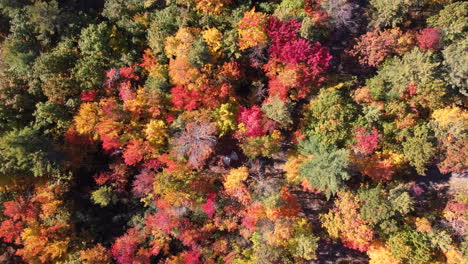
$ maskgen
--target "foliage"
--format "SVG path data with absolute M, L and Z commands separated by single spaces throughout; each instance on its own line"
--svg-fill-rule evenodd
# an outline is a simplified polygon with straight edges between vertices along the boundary
M 442 33 L 442 37 L 445 42 L 450 42 L 463 39 L 466 34 L 467 30 L 466 24 L 467 24 L 467 12 L 468 3 L 461 1 L 463 2 L 456 2 L 445 5 L 443 9 L 437 14 L 428 18 L 427 20 L 427 24 L 432 27 L 437 27 L 441 29 Z
M 437 28 L 427 28 L 420 30 L 417 36 L 416 36 L 419 46 L 422 50 L 432 50 L 434 51 L 439 49 L 440 35 L 440 30 Z
M 306 117 L 308 117 L 307 124 L 304 130 L 305 135 L 315 136 L 322 142 L 328 145 L 343 145 L 351 136 L 351 123 L 356 110 L 354 106 L 347 102 L 347 98 L 341 94 L 341 90 L 330 88 L 328 89 L 322 89 L 317 97 L 312 100 L 309 105 Z
M 99 1 L 65 0 L 0 0 L 0 263 L 117 263 L 121 264 L 178 263 L 264 263 L 355 262 L 353 251 L 334 252 L 342 245 L 368 254 L 370 263 L 465 263 L 467 258 L 467 197 L 464 192 L 468 151 L 466 102 L 466 2 L 449 0 L 403 0 L 391 1 L 305 0 L 257 1 L 208 0 L 113 0 Z M 434 184 L 434 168 L 438 167 L 441 173 L 453 173 L 447 185 Z M 318 219 L 324 230 L 314 229 Z M 421 181 L 418 174 L 430 176 Z
M 402 143 L 403 145 L 403 150 L 405 157 L 411 165 L 415 167 L 417 171 L 420 175 L 424 175 L 427 168 L 427 164 L 429 164 L 435 153 L 435 147 L 432 142 L 431 133 L 429 129 L 425 126 L 417 126 L 414 131 L 414 135 L 410 137 Z
M 270 97 L 267 102 L 263 103 L 262 108 L 262 110 L 268 118 L 272 119 L 272 120 L 276 121 L 283 126 L 287 127 L 288 125 L 292 124 L 292 120 L 290 116 L 290 103 L 288 106 L 288 102 L 282 100 L 277 96 L 273 96 L 275 97 Z
M 244 13 L 244 17 L 239 22 L 238 26 L 239 40 L 239 49 L 242 50 L 253 47 L 263 44 L 266 44 L 267 40 L 266 27 L 267 20 L 267 16 L 253 9 Z
M 334 201 L 335 210 L 330 210 L 327 214 L 321 215 L 322 226 L 326 228 L 330 236 L 341 239 L 344 245 L 350 248 L 358 250 L 362 252 L 367 250 L 374 235 L 372 228 L 367 225 L 367 222 L 362 219 L 359 214 L 359 210 L 360 206 L 357 197 L 351 193 L 347 192 L 338 192 L 338 198 Z
M 428 239 L 426 235 L 415 230 L 407 229 L 398 232 L 394 234 L 389 238 L 387 243 L 391 251 L 393 256 L 398 260 L 413 264 L 420 263 L 428 263 L 431 259 L 431 252 L 430 245 Z
M 188 165 L 196 169 L 201 169 L 206 161 L 212 153 L 217 141 L 216 137 L 214 135 L 216 132 L 216 127 L 211 123 L 194 122 L 186 124 L 185 128 L 174 141 L 174 145 L 176 154 L 179 158 L 188 157 Z
M 460 93 L 466 96 L 468 93 L 467 89 L 466 89 L 468 81 L 466 77 L 468 70 L 467 63 L 467 57 L 464 51 L 468 45 L 468 41 L 465 37 L 465 39 L 447 46 L 443 51 L 444 61 L 444 65 L 447 67 L 448 71 L 447 81 L 455 87 L 457 88 Z
M 93 192 L 92 193 L 92 199 L 94 203 L 103 207 L 108 206 L 112 199 L 112 188 L 108 186 L 102 186 L 97 190 Z
M 382 31 L 377 29 L 373 31 L 360 36 L 356 44 L 353 48 L 349 53 L 353 56 L 357 57 L 360 64 L 371 66 L 377 66 L 386 58 L 399 52 L 402 46 L 401 44 L 403 37 L 403 33 L 398 27 Z M 423 36 L 420 37 L 423 39 Z
M 390 2 L 383 0 L 371 0 L 369 3 L 372 8 L 372 19 L 371 26 L 378 27 L 395 26 L 405 21 L 408 16 L 409 10 L 410 7 L 418 5 L 419 1 L 415 0 L 399 0 Z
M 344 187 L 344 181 L 350 179 L 350 176 L 347 171 L 348 163 L 348 151 L 341 149 L 337 149 L 333 147 L 327 147 L 315 138 L 311 137 L 308 139 L 300 142 L 299 147 L 299 154 L 306 156 L 311 156 L 308 160 L 301 164 L 299 171 L 302 177 L 306 179 L 312 188 L 325 192 L 328 200 L 333 195 L 337 193 L 340 189 Z

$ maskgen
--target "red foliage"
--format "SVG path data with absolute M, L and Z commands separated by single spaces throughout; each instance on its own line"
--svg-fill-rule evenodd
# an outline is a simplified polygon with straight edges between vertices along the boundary
M 15 222 L 11 219 L 7 219 L 0 224 L 0 236 L 5 242 L 10 243 L 14 243 L 19 244 L 20 242 L 20 237 L 21 233 L 23 230 L 23 225 L 21 221 Z
M 242 220 L 242 224 L 250 231 L 255 231 L 257 222 L 261 216 L 262 217 L 264 214 L 264 209 L 262 204 L 260 203 L 254 203 L 246 208 L 244 216 Z
M 360 128 L 355 128 L 355 134 L 354 138 L 357 140 L 356 149 L 360 152 L 365 155 L 369 155 L 373 153 L 378 147 L 378 143 L 380 136 L 376 128 L 372 126 L 372 132 L 369 133 L 365 127 L 358 127 Z
M 209 218 L 212 218 L 214 214 L 216 209 L 215 206 L 216 193 L 211 193 L 207 195 L 207 199 L 205 203 L 201 205 L 201 207 L 202 209 Z
M 96 184 L 100 186 L 105 184 L 105 183 L 111 179 L 111 173 L 107 172 L 103 172 L 98 174 L 97 174 L 93 177 L 96 183 Z
M 264 123 L 264 115 L 262 111 L 259 106 L 256 105 L 249 109 L 244 107 L 240 108 L 237 119 L 238 122 L 245 124 L 246 130 L 246 135 L 250 137 L 257 137 L 264 136 L 265 132 L 263 127 Z
M 185 253 L 184 256 L 184 263 L 187 264 L 200 264 L 202 263 L 199 259 L 201 255 L 198 249 L 193 249 L 192 250 Z
M 138 245 L 141 241 L 141 235 L 133 227 L 127 231 L 127 233 L 120 237 L 116 239 L 111 248 L 111 252 L 113 256 L 119 264 L 133 264 L 134 262 L 135 255 Z
M 114 138 L 108 135 L 102 135 L 100 138 L 102 142 L 102 146 L 104 150 L 110 152 L 108 151 L 114 150 L 120 148 L 121 143 L 119 139 L 118 138 Z
M 24 200 L 23 197 L 19 196 L 15 201 L 11 201 L 5 202 L 3 204 L 4 209 L 3 214 L 6 216 L 10 217 L 14 220 L 17 221 L 15 220 L 27 221 L 36 217 L 37 213 L 37 211 L 32 204 Z
M 200 96 L 198 91 L 196 90 L 190 90 L 181 85 L 177 85 L 171 89 L 171 93 L 172 97 L 171 102 L 176 108 L 180 109 L 189 110 L 193 110 L 199 107 L 200 105 L 199 98 Z
M 170 209 L 162 208 L 158 208 L 158 210 L 155 214 L 147 216 L 145 224 L 151 229 L 154 230 L 160 230 L 163 232 L 167 233 L 171 233 L 173 229 L 179 227 L 180 223 L 179 219 L 175 216 L 173 214 Z
M 146 161 L 144 165 L 145 168 L 150 169 L 156 170 L 160 168 L 161 166 L 161 162 L 157 159 L 150 159 Z
M 311 17 L 314 22 L 315 25 L 318 26 L 324 25 L 327 19 L 328 19 L 328 15 L 325 11 L 321 9 L 320 4 L 323 1 L 319 0 L 306 0 L 305 2 L 306 4 L 304 8 L 308 16 Z
M 136 176 L 134 182 L 133 180 L 133 185 L 132 192 L 135 196 L 141 198 L 145 196 L 147 194 L 152 191 L 154 181 L 155 173 L 149 170 L 145 169 L 141 171 L 141 173 Z
M 331 57 L 327 47 L 323 47 L 319 42 L 313 44 L 309 41 L 299 37 L 297 31 L 300 27 L 300 23 L 293 18 L 286 22 L 282 22 L 273 17 L 269 19 L 268 29 L 268 33 L 271 40 L 271 44 L 269 51 L 271 59 L 263 68 L 267 73 L 267 75 L 270 79 L 269 84 L 269 96 L 278 95 L 281 99 L 286 100 L 291 89 L 296 89 L 296 98 L 304 98 L 309 94 L 311 85 L 318 85 L 324 80 L 320 75 L 326 71 Z
M 416 36 L 418 43 L 419 48 L 423 50 L 431 50 L 435 51 L 439 49 L 440 49 L 440 29 L 438 28 L 427 28 L 420 30 Z
M 216 86 L 209 84 L 202 84 L 197 90 L 191 89 L 193 90 L 188 89 L 186 86 L 178 85 L 171 89 L 171 93 L 172 97 L 171 102 L 175 107 L 179 109 L 192 110 L 196 109 L 202 106 L 207 107 L 212 109 L 217 107 L 225 101 L 229 97 L 231 89 L 231 85 L 226 82 Z
M 125 81 L 127 82 L 123 82 L 119 87 L 119 94 L 120 98 L 124 101 L 133 100 L 135 97 L 131 89 L 131 82 L 129 81 Z
M 82 92 L 81 95 L 81 100 L 84 101 L 94 101 L 95 98 L 97 94 L 97 91 L 90 91 L 88 92 Z
M 140 162 L 143 158 L 145 153 L 146 153 L 146 143 L 141 140 L 135 139 L 131 139 L 127 145 L 123 154 L 123 158 L 125 159 L 125 163 L 128 165 L 135 165 Z
M 282 22 L 274 17 L 271 17 L 268 22 L 267 29 L 267 34 L 271 41 L 271 45 L 269 51 L 271 57 L 279 57 L 285 45 L 290 42 L 298 39 L 297 31 L 301 28 L 301 23 L 295 19 L 291 19 L 286 22 Z

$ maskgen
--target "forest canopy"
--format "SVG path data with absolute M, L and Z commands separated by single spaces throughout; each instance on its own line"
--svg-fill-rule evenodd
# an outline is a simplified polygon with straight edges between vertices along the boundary
M 468 2 L 453 0 L 281 0 L 266 1 L 234 0 L 0 0 L 0 263 L 89 264 L 249 264 L 363 263 L 376 264 L 468 264 Z

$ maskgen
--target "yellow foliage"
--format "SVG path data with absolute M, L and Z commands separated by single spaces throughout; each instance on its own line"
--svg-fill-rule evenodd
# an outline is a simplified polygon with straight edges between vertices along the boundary
M 199 28 L 181 27 L 175 35 L 166 38 L 165 43 L 165 52 L 167 57 L 171 58 L 172 56 L 179 57 L 183 57 L 187 58 L 192 45 L 195 41 L 196 37 L 200 32 Z
M 208 45 L 210 51 L 213 56 L 218 57 L 222 55 L 221 49 L 222 47 L 223 35 L 218 29 L 214 28 L 210 28 L 208 29 L 203 31 L 202 34 L 205 41 Z
M 165 143 L 167 136 L 168 138 L 167 125 L 161 120 L 151 120 L 146 126 L 145 132 L 147 140 L 151 143 L 157 146 L 161 146 Z
M 226 190 L 226 191 L 231 192 L 235 191 L 237 189 L 241 186 L 243 181 L 244 181 L 248 178 L 249 174 L 248 169 L 247 167 L 240 167 L 236 169 L 231 169 L 228 175 L 226 175 L 224 182 L 224 186 Z
M 430 222 L 427 218 L 421 217 L 423 218 L 417 217 L 416 216 L 415 223 L 417 231 L 424 233 L 428 233 L 428 232 L 432 231 L 432 227 Z
M 238 29 L 239 39 L 238 37 L 240 51 L 252 47 L 262 44 L 266 44 L 268 40 L 266 29 L 267 16 L 259 12 L 255 12 L 255 8 L 251 10 L 246 12 L 245 11 L 243 19 L 239 22 Z
M 451 249 L 444 253 L 446 254 L 445 255 L 447 260 L 446 263 L 449 264 L 468 264 L 468 260 L 465 258 L 464 258 L 462 253 L 454 248 Z
M 94 127 L 98 120 L 98 116 L 99 108 L 97 103 L 93 102 L 92 103 L 88 102 L 81 104 L 81 105 L 77 115 L 74 117 L 74 121 L 76 129 L 77 132 L 81 134 L 88 134 L 92 132 L 94 128 Z
M 232 3 L 232 0 L 195 0 L 197 3 L 196 8 L 201 11 L 205 13 L 212 14 L 218 14 L 222 11 L 223 7 L 224 7 Z
M 288 240 L 292 237 L 293 233 L 293 220 L 291 220 L 286 218 L 275 223 L 275 226 L 273 231 L 267 234 L 267 240 L 268 244 L 275 246 L 285 246 L 288 244 Z
M 104 248 L 101 244 L 97 244 L 92 248 L 85 250 L 80 251 L 81 263 L 84 264 L 108 264 L 112 263 L 111 258 L 106 248 Z
M 56 241 L 52 243 L 47 244 L 47 247 L 45 247 L 44 252 L 44 256 L 48 256 L 48 260 L 49 259 L 53 260 L 62 258 L 67 256 L 68 246 L 70 240 L 71 239 L 67 238 L 64 240 L 60 241 Z
M 372 242 L 367 252 L 368 255 L 370 259 L 368 264 L 402 264 L 397 260 L 395 259 L 391 253 L 390 249 L 383 243 L 377 240 Z
M 463 130 L 468 129 L 468 111 L 467 111 L 456 106 L 449 106 L 442 109 L 435 110 L 432 115 L 439 127 L 443 130 L 455 130 L 453 131 L 449 131 L 453 134 L 458 135 Z
M 297 183 L 301 180 L 301 176 L 299 172 L 299 168 L 302 163 L 307 160 L 307 157 L 301 155 L 296 153 L 297 154 L 290 154 L 288 158 L 288 160 L 285 164 L 283 168 L 286 172 L 285 176 L 287 181 L 290 183 Z

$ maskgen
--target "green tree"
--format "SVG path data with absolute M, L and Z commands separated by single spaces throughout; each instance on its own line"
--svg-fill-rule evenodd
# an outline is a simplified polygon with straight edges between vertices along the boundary
M 315 137 L 309 137 L 309 139 L 299 142 L 299 153 L 304 156 L 309 156 L 311 157 L 300 166 L 299 171 L 302 177 L 306 179 L 312 187 L 325 192 L 327 199 L 336 194 L 339 190 L 345 186 L 345 181 L 351 178 L 347 170 L 349 162 L 348 159 L 349 152 L 344 149 L 337 149 L 333 146 L 328 147 L 320 142 Z
M 306 115 L 306 125 L 304 129 L 304 133 L 309 136 L 314 136 L 323 143 L 330 145 L 334 145 L 343 146 L 352 138 L 352 121 L 355 117 L 356 109 L 354 105 L 350 102 L 350 99 L 343 95 L 341 90 L 333 88 L 329 88 L 327 89 L 322 89 L 317 97 L 314 98 L 309 104 Z
M 443 51 L 444 60 L 444 64 L 447 69 L 447 75 L 446 80 L 456 88 L 463 96 L 468 96 L 468 52 L 465 51 L 468 49 L 468 36 L 464 39 L 450 45 L 446 47 Z M 465 2 L 467 8 L 468 10 L 468 3 Z
M 286 127 L 292 124 L 291 113 L 290 115 L 291 110 L 291 106 L 290 102 L 286 102 L 282 100 L 277 96 L 276 96 L 269 98 L 268 101 L 267 101 L 263 103 L 261 108 L 267 117 L 279 123 L 280 124 L 284 127 Z
M 406 158 L 409 162 L 416 170 L 420 175 L 424 175 L 436 152 L 435 146 L 433 142 L 433 136 L 427 125 L 419 125 L 414 128 L 413 135 L 409 137 L 402 143 L 403 147 L 403 152 Z

